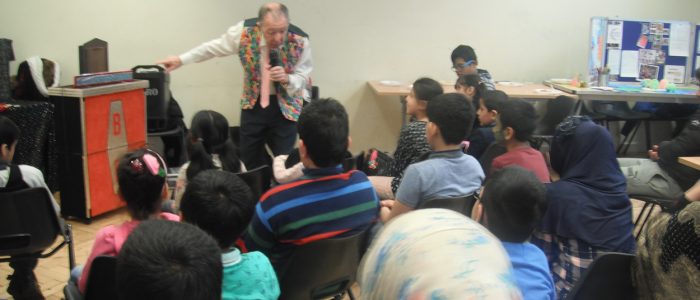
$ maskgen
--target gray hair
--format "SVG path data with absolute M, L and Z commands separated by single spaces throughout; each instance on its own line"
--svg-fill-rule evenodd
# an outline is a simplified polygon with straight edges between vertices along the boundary
M 289 22 L 289 15 L 288 8 L 284 4 L 278 3 L 266 3 L 260 7 L 258 14 L 258 22 L 262 22 L 263 18 L 269 14 L 272 14 L 273 19 L 277 19 L 283 16 Z

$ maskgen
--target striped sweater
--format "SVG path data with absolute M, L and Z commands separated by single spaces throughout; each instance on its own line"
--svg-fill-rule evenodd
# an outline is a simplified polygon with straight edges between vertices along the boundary
M 260 251 L 267 255 L 278 272 L 290 257 L 297 246 L 323 239 L 352 235 L 367 229 L 378 217 L 379 207 L 378 198 L 366 175 L 358 171 L 343 173 L 343 169 L 339 166 L 334 168 L 316 169 L 304 169 L 304 176 L 296 181 L 275 187 L 263 195 L 256 207 L 256 211 L 245 235 L 245 243 L 249 251 Z

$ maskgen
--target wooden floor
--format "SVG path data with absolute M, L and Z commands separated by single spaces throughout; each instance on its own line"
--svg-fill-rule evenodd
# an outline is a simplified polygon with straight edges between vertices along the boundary
M 35 272 L 44 295 L 46 299 L 55 300 L 63 299 L 63 289 L 69 277 L 68 260 L 68 251 L 66 246 L 52 257 L 40 260 Z M 91 250 L 94 238 L 98 230 L 108 225 L 119 224 L 129 219 L 128 215 L 125 209 L 121 209 L 107 214 L 94 219 L 90 225 L 74 221 L 68 221 L 73 227 L 73 233 L 75 248 L 76 264 L 84 264 Z M 0 264 L 0 299 L 11 299 L 6 290 L 8 282 L 5 278 L 12 272 L 7 263 Z M 644 202 L 633 200 L 633 216 L 637 216 Z M 359 297 L 359 288 L 356 283 L 353 287 L 353 293 Z

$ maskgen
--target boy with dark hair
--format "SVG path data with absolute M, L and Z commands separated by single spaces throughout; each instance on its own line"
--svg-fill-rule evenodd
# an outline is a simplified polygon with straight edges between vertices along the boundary
M 529 141 L 536 127 L 536 122 L 537 118 L 534 107 L 529 103 L 521 99 L 511 99 L 507 104 L 502 107 L 502 111 L 498 114 L 496 125 L 494 131 L 496 141 L 502 141 L 506 148 L 507 152 L 495 158 L 492 163 L 490 174 L 509 165 L 517 165 L 533 172 L 542 182 L 546 183 L 550 182 L 550 175 L 543 154 L 530 146 Z
M 495 90 L 495 84 L 490 73 L 486 70 L 478 68 L 478 62 L 476 54 L 474 50 L 471 46 L 464 45 L 460 45 L 454 49 L 451 54 L 452 70 L 459 76 L 467 74 L 478 74 L 481 80 L 488 90 Z
M 269 257 L 279 277 L 283 277 L 286 264 L 296 247 L 322 239 L 349 236 L 365 231 L 378 217 L 378 198 L 367 177 L 364 173 L 355 170 L 343 173 L 342 162 L 350 143 L 348 116 L 342 105 L 335 99 L 321 99 L 312 102 L 305 107 L 299 118 L 298 125 L 300 158 L 304 168 L 304 176 L 298 180 L 272 188 L 262 196 L 256 207 L 256 211 L 245 237 L 246 246 L 251 250 L 259 250 Z
M 406 170 L 402 181 L 396 193 L 396 200 L 388 200 L 382 201 L 381 220 L 385 222 L 395 217 L 418 208 L 426 200 L 460 197 L 472 194 L 479 189 L 484 178 L 483 172 L 477 160 L 471 156 L 464 153 L 461 148 L 462 141 L 471 131 L 475 115 L 473 107 L 464 95 L 456 93 L 450 93 L 438 96 L 428 103 L 427 111 L 428 121 L 426 129 L 426 136 L 432 149 L 427 160 L 410 165 Z
M 525 299 L 555 299 L 555 291 L 546 256 L 537 246 L 529 243 L 529 239 L 546 209 L 545 186 L 529 171 L 517 166 L 512 166 L 500 170 L 491 175 L 485 186 L 480 202 L 474 206 L 472 217 L 476 220 L 480 220 L 494 235 L 500 239 L 510 258 L 513 268 L 515 279 Z
M 207 170 L 199 173 L 190 181 L 181 201 L 181 207 L 182 221 L 196 225 L 216 239 L 222 252 L 223 274 L 222 299 L 277 299 L 280 294 L 279 285 L 274 271 L 268 259 L 261 253 L 256 251 L 243 254 L 238 249 L 234 247 L 234 243 L 247 227 L 252 217 L 255 207 L 255 200 L 248 185 L 234 173 L 220 170 Z
M 168 299 L 172 300 L 187 299 L 221 299 L 222 270 L 221 253 L 217 244 L 209 235 L 195 226 L 184 223 L 161 220 L 148 220 L 141 223 L 129 236 L 117 257 L 117 275 L 116 282 L 119 299 L 140 300 L 151 300 Z

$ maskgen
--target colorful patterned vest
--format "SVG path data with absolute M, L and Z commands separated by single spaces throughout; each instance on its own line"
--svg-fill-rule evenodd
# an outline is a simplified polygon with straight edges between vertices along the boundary
M 252 109 L 257 102 L 260 92 L 262 74 L 260 68 L 260 50 L 259 46 L 262 37 L 262 33 L 259 26 L 257 26 L 257 19 L 249 19 L 244 21 L 244 26 L 240 41 L 239 54 L 244 71 L 244 87 L 241 102 L 242 109 Z M 308 35 L 295 26 L 290 24 L 286 40 L 280 49 L 279 54 L 280 59 L 287 73 L 293 73 L 294 68 L 301 56 L 305 46 L 304 40 Z M 303 98 L 301 89 L 297 94 L 289 95 L 286 90 L 278 85 L 272 85 L 271 88 L 275 88 L 280 109 L 284 117 L 292 121 L 297 121 L 303 104 Z M 306 86 L 311 86 L 309 81 Z

